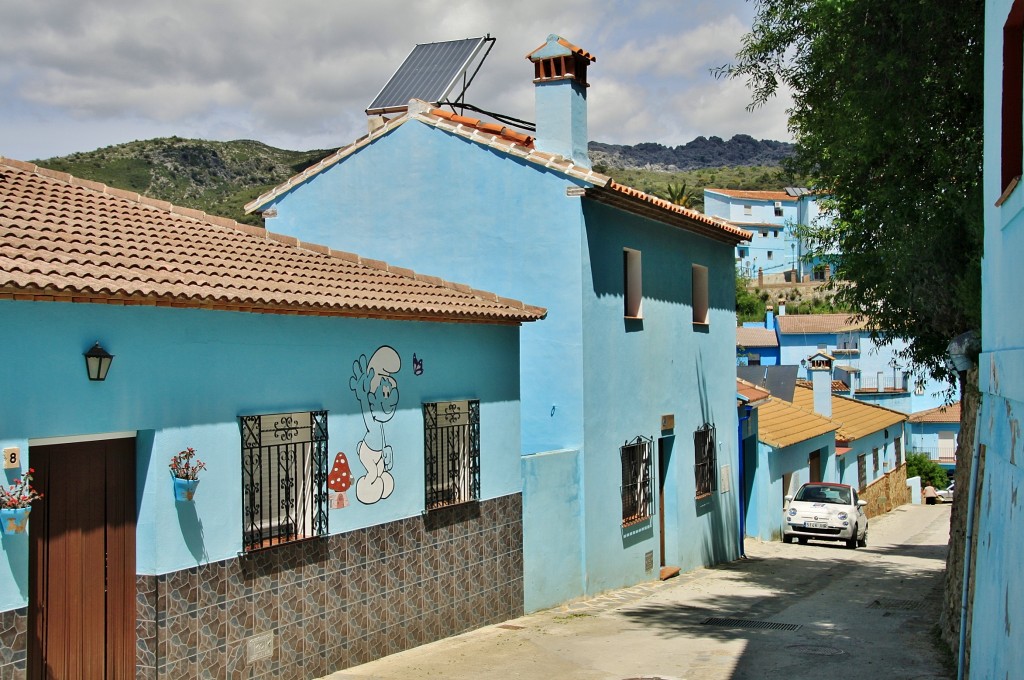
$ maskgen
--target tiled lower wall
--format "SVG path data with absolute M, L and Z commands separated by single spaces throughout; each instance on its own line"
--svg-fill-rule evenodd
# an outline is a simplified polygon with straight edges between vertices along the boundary
M 138 677 L 147 679 L 196 678 L 311 678 L 523 614 L 523 580 L 521 496 L 517 494 L 342 534 L 271 549 L 247 556 L 165 575 L 137 577 Z
M 25 677 L 27 641 L 27 608 L 22 608 L 0 613 L 0 680 L 16 679 L 20 680 Z

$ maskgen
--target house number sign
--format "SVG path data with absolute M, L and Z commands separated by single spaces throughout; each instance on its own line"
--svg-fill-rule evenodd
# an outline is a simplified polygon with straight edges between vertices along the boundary
M 4 467 L 5 469 L 20 468 L 21 464 L 20 459 L 20 449 L 17 447 L 8 447 L 3 449 Z

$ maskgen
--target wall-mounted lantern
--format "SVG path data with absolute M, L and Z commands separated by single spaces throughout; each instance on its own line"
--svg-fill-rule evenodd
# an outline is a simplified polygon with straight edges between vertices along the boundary
M 114 356 L 108 353 L 97 341 L 92 348 L 84 354 L 89 380 L 94 381 L 104 381 Z

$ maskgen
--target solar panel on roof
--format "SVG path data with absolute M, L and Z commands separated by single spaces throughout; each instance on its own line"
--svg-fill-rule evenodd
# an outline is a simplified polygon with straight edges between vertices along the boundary
M 409 99 L 419 99 L 436 105 L 442 102 L 456 85 L 460 77 L 465 75 L 471 64 L 489 37 L 481 37 L 417 45 L 365 111 L 369 115 L 407 110 Z

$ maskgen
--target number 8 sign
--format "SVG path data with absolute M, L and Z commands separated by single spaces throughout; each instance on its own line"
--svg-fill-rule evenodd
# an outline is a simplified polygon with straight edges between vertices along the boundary
M 20 468 L 20 449 L 16 447 L 3 448 L 4 469 L 16 468 Z

